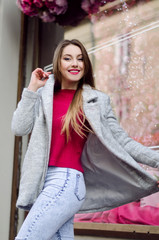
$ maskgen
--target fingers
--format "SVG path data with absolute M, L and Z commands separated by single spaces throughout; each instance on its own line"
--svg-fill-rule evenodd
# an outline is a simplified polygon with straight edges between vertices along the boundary
M 35 69 L 33 72 L 33 76 L 35 74 L 38 79 L 44 81 L 44 80 L 49 78 L 49 74 L 50 76 L 51 72 L 44 72 L 43 69 L 39 68 Z
M 45 72 L 43 72 L 43 76 L 44 78 L 48 78 L 50 74 L 51 73 Z
M 52 73 L 50 72 L 44 72 L 43 69 L 39 68 L 36 68 L 32 73 L 30 81 L 28 88 L 29 90 L 34 91 L 36 92 L 38 88 L 43 87 L 48 79 L 50 74 Z

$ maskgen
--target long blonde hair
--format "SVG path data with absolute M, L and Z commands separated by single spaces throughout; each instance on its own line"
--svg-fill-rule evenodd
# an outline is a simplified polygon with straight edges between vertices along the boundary
M 91 132 L 91 129 L 86 126 L 85 122 L 86 118 L 83 112 L 83 107 L 82 88 L 83 84 L 88 84 L 92 87 L 95 87 L 94 82 L 92 66 L 89 57 L 85 48 L 81 42 L 78 40 L 74 39 L 72 40 L 64 40 L 60 42 L 55 51 L 53 59 L 53 69 L 55 81 L 55 92 L 61 89 L 61 85 L 62 77 L 60 69 L 60 66 L 62 54 L 64 48 L 69 45 L 73 45 L 77 46 L 81 49 L 84 65 L 84 75 L 79 82 L 75 93 L 72 101 L 70 105 L 66 114 L 63 119 L 63 126 L 61 132 L 62 133 L 66 132 L 67 143 L 70 138 L 70 125 L 76 132 L 77 133 L 82 137 L 86 136 L 83 130 Z

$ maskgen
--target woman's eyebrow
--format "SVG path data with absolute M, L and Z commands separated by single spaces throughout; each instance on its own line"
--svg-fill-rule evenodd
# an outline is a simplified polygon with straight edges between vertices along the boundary
M 72 57 L 72 55 L 70 54 L 65 54 L 62 56 L 68 56 Z M 78 54 L 80 55 L 77 55 L 77 57 L 82 56 L 82 54 Z

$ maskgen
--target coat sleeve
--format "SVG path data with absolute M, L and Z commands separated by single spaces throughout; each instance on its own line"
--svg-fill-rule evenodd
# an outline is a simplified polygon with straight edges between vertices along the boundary
M 40 96 L 38 93 L 39 92 L 33 92 L 25 88 L 23 91 L 21 100 L 20 101 L 13 115 L 11 126 L 11 128 L 13 132 L 16 136 L 21 136 L 29 134 L 32 130 L 34 123 L 37 110 L 35 109 L 38 109 L 38 104 Z
M 108 96 L 106 99 L 106 106 L 107 106 L 105 118 L 106 118 L 107 122 L 112 133 L 117 142 L 124 148 L 124 150 L 127 152 L 138 162 L 155 168 L 158 167 L 159 167 L 159 153 L 156 152 L 156 151 L 149 149 L 151 148 L 146 147 L 139 143 L 134 140 L 130 137 L 128 135 L 122 128 L 119 124 L 115 116 L 110 103 L 110 99 Z

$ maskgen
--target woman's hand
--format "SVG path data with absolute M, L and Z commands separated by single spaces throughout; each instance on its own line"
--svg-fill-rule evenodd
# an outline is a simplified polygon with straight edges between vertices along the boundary
M 45 85 L 47 80 L 48 80 L 49 76 L 52 73 L 50 72 L 45 72 L 40 68 L 36 68 L 32 73 L 30 81 L 28 88 L 30 90 L 36 92 L 39 88 L 44 86 Z

